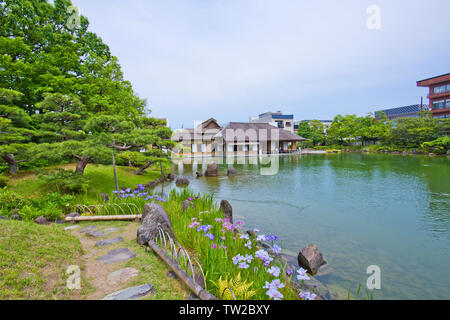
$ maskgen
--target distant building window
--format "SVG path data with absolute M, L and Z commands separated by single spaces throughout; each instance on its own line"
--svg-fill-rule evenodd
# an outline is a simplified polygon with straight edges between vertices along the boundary
M 202 144 L 202 152 L 205 153 L 207 152 L 207 145 L 206 144 Z
M 447 99 L 446 102 L 446 108 L 450 108 L 450 99 Z
M 446 91 L 449 92 L 450 92 L 450 85 L 449 83 L 446 87 Z
M 448 91 L 447 86 L 445 85 L 437 87 L 434 88 L 434 93 L 437 94 L 443 93 L 447 91 Z
M 192 144 L 192 151 L 193 153 L 197 153 L 197 144 Z
M 291 127 L 291 122 L 286 122 L 286 127 Z
M 244 151 L 247 152 L 249 151 L 249 145 L 244 145 Z
M 441 100 L 433 102 L 433 104 L 432 109 L 435 110 L 445 109 L 446 107 L 445 108 L 446 101 L 444 100 Z

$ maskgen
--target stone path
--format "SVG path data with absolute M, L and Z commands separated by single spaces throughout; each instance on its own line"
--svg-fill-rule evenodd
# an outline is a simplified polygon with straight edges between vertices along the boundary
M 155 294 L 155 290 L 152 284 L 146 283 L 136 286 L 126 285 L 139 275 L 139 270 L 132 268 L 124 268 L 126 262 L 136 258 L 136 255 L 131 249 L 126 247 L 126 241 L 136 240 L 136 228 L 131 228 L 103 227 L 99 225 L 83 226 L 80 231 L 78 225 L 71 226 L 64 229 L 68 232 L 71 232 L 79 238 L 82 244 L 85 253 L 83 257 L 85 264 L 85 275 L 96 289 L 96 291 L 86 298 L 94 300 L 136 300 Z
M 96 243 L 96 246 L 102 247 L 106 247 L 116 243 L 122 242 L 125 240 L 121 237 L 115 237 L 117 238 L 107 240 L 103 240 Z
M 103 298 L 102 300 L 137 300 L 155 292 L 152 284 L 145 284 L 140 286 L 125 289 L 111 294 Z
M 97 258 L 98 261 L 102 261 L 105 264 L 110 264 L 123 261 L 127 261 L 137 256 L 132 251 L 127 248 L 122 248 L 118 249 L 109 251 L 106 255 Z

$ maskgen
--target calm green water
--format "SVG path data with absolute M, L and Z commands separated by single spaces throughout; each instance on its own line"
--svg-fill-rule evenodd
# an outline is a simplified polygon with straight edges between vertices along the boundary
M 316 278 L 329 289 L 331 298 L 345 298 L 349 289 L 355 293 L 360 283 L 365 287 L 368 276 L 366 272 L 368 266 L 377 265 L 381 267 L 382 289 L 375 292 L 375 299 L 450 299 L 450 161 L 446 158 L 432 158 L 421 156 L 408 156 L 353 154 L 334 155 L 284 156 L 279 158 L 279 173 L 273 176 L 261 176 L 259 164 L 249 164 L 249 159 L 245 159 L 245 164 L 234 164 L 240 175 L 231 179 L 226 176 L 227 165 L 220 165 L 221 176 L 214 178 L 191 179 L 191 188 L 196 191 L 213 193 L 218 200 L 227 199 L 232 204 L 235 216 L 244 219 L 247 228 L 260 228 L 264 234 L 277 234 L 281 240 L 281 246 L 296 255 L 302 248 L 311 243 L 316 243 L 334 272 Z M 177 173 L 191 177 L 196 170 L 206 169 L 206 160 L 197 164 L 180 166 Z

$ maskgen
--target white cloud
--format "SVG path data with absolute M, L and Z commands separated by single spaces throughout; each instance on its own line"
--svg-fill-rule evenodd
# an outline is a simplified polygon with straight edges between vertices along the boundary
M 142 97 L 148 98 L 155 115 L 169 116 L 175 126 L 183 122 L 187 124 L 193 120 L 216 115 L 221 121 L 244 120 L 256 113 L 281 106 L 299 113 L 297 117 L 331 117 L 337 113 L 369 112 L 374 105 L 393 103 L 406 99 L 404 95 L 379 98 L 372 96 L 367 99 L 366 105 L 356 104 L 350 98 L 350 94 L 357 97 L 354 101 L 363 101 L 368 90 L 379 90 L 382 97 L 385 87 L 408 83 L 413 94 L 422 94 L 415 86 L 415 81 L 425 76 L 448 72 L 450 63 L 447 58 L 438 65 L 434 59 L 448 55 L 450 45 L 443 42 L 450 28 L 448 16 L 450 5 L 447 1 L 378 1 L 382 15 L 382 30 L 370 31 L 366 26 L 366 8 L 373 3 L 359 0 L 310 2 L 302 1 L 245 0 L 209 1 L 148 1 L 74 0 L 91 22 L 92 30 L 99 34 L 111 48 L 114 55 L 118 56 L 127 77 Z M 349 100 L 337 110 L 333 102 L 344 91 L 349 94 Z M 437 47 L 442 52 L 434 52 L 429 49 Z M 303 107 L 303 101 L 308 101 L 310 105 Z

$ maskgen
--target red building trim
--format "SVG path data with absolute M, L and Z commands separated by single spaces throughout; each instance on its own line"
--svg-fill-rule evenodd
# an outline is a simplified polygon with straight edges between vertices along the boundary
M 417 84 L 418 87 L 428 87 L 429 89 L 428 100 L 429 98 L 429 104 L 433 117 L 439 117 L 446 116 L 450 118 L 450 73 L 445 74 L 431 78 L 418 81 Z M 444 100 L 444 108 L 435 110 L 433 108 L 434 103 Z M 435 88 L 442 87 L 440 86 L 445 86 L 446 90 L 443 92 L 435 93 Z

